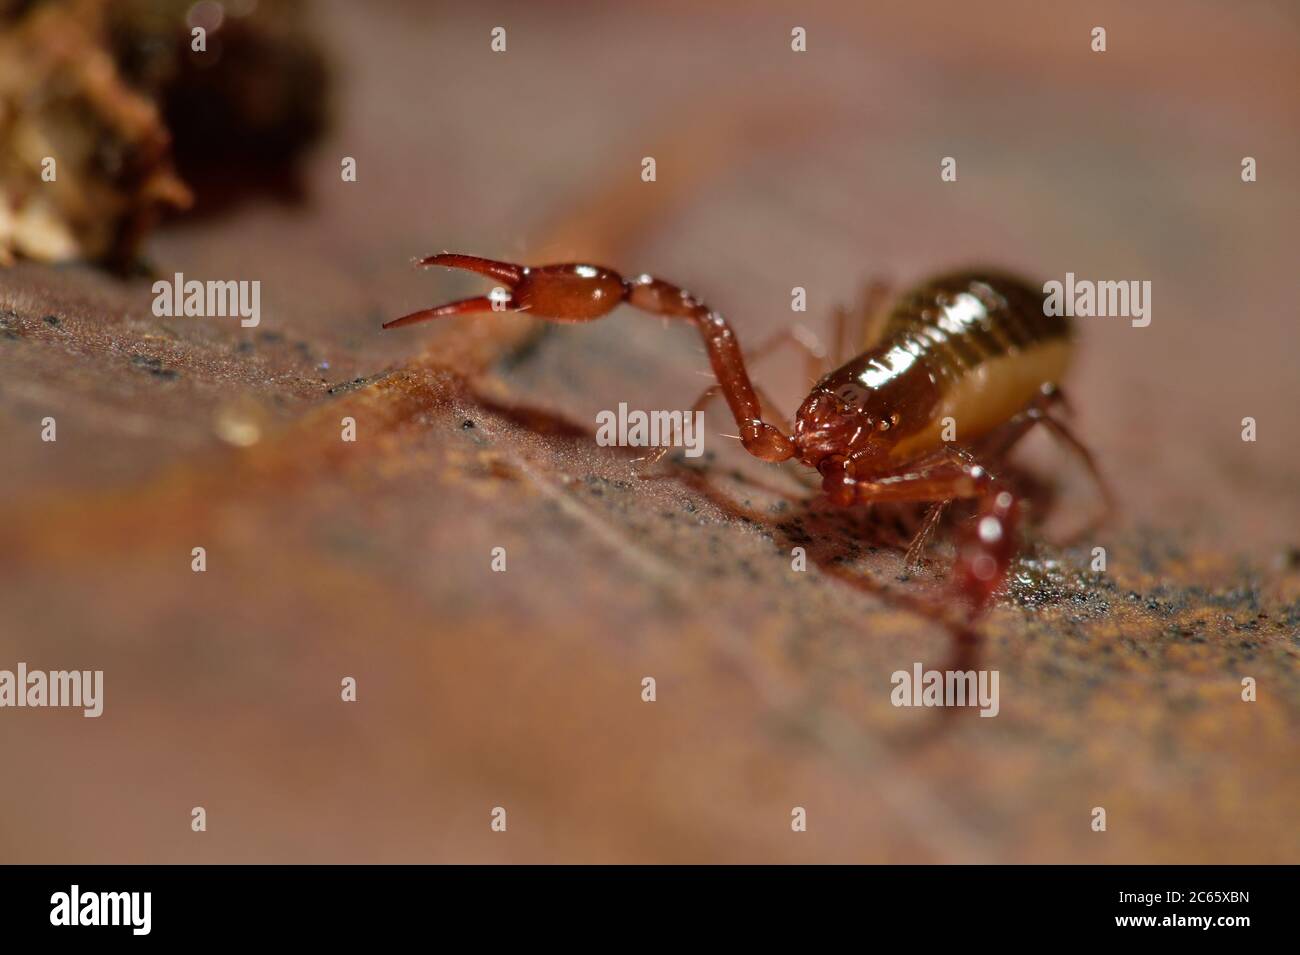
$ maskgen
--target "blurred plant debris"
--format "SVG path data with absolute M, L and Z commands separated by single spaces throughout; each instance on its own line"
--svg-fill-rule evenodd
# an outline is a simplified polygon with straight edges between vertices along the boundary
M 212 208 L 252 188 L 284 188 L 297 156 L 326 128 L 328 69 L 300 2 L 192 2 L 146 0 L 0 0 L 0 264 L 10 264 L 17 256 L 48 262 L 87 259 L 124 269 L 133 263 L 144 237 L 167 211 Z M 244 171 L 237 182 L 220 172 L 236 164 Z M 203 51 L 192 49 L 201 27 Z

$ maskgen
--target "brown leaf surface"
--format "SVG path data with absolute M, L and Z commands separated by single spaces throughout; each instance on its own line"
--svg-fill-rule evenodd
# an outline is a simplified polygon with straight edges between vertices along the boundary
M 1026 3 L 1000 9 L 809 10 L 809 53 L 789 52 L 790 13 L 776 6 L 733 16 L 592 7 L 559 19 L 524 4 L 490 15 L 444 11 L 421 27 L 416 5 L 330 5 L 326 18 L 344 98 L 338 126 L 312 162 L 310 207 L 244 206 L 223 219 L 161 232 L 149 250 L 159 274 L 262 280 L 262 323 L 152 317 L 149 283 L 24 263 L 0 275 L 0 667 L 104 669 L 105 716 L 32 709 L 0 711 L 0 859 L 7 861 L 1296 861 L 1300 856 L 1300 651 L 1294 283 L 1297 23 L 1285 8 L 1114 4 L 1078 17 Z M 1085 434 L 1116 486 L 1123 513 L 1075 547 L 1051 543 L 1097 507 L 1085 477 L 1050 441 L 1031 441 L 1024 459 L 1056 502 L 985 629 L 980 664 L 1001 672 L 998 718 L 891 707 L 890 673 L 950 660 L 948 635 L 898 601 L 939 588 L 935 579 L 898 581 L 900 554 L 887 524 L 803 497 L 791 474 L 752 463 L 721 439 L 705 462 L 642 481 L 627 453 L 594 445 L 595 412 L 616 406 L 683 407 L 704 384 L 690 333 L 635 316 L 543 333 L 518 316 L 379 334 L 381 320 L 478 289 L 468 278 L 411 271 L 409 258 L 444 248 L 535 262 L 585 258 L 671 277 L 725 309 L 750 346 L 789 319 L 790 287 L 807 287 L 814 326 L 878 273 L 905 282 L 962 262 L 987 261 L 1033 274 L 1152 280 L 1153 324 L 1087 320 L 1072 396 Z M 759 374 L 791 409 L 800 396 L 799 363 L 773 360 Z M 506 24 L 510 52 L 490 54 L 488 30 Z M 1087 51 L 1094 23 L 1108 26 L 1110 52 Z M 339 703 L 341 677 L 358 678 L 359 703 Z M 1259 158 L 1260 182 L 1239 181 L 1243 155 Z M 338 181 L 343 155 L 358 157 L 359 182 Z M 959 182 L 939 183 L 938 163 L 957 156 Z M 189 810 L 206 806 L 210 831 L 190 833 Z M 508 833 L 488 830 L 493 805 L 509 809 Z M 809 549 L 809 572 L 790 572 L 791 547 Z M 791 807 L 808 808 L 808 833 L 790 832 Z M 639 181 L 644 155 L 657 157 L 659 182 Z M 1107 808 L 1108 832 L 1089 831 L 1091 807 Z M 42 417 L 58 419 L 58 442 L 39 441 Z M 1242 417 L 1259 420 L 1259 441 L 1240 441 Z M 1095 545 L 1109 552 L 1104 575 L 1087 569 Z M 207 548 L 208 572 L 190 572 L 192 547 Z M 642 677 L 657 678 L 658 702 L 640 702 Z M 338 440 L 343 416 L 357 419 L 357 443 Z M 1245 676 L 1258 681 L 1258 703 L 1240 701 Z M 488 569 L 496 546 L 508 551 L 506 574 Z

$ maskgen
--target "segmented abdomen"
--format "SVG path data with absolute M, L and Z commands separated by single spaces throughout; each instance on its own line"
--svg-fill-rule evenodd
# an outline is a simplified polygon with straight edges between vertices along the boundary
M 877 420 L 893 415 L 898 432 L 890 457 L 902 460 L 937 448 L 944 443 L 945 422 L 952 420 L 959 444 L 976 440 L 1026 406 L 1044 383 L 1057 384 L 1068 366 L 1072 328 L 1068 318 L 1044 315 L 1045 293 L 1021 280 L 999 272 L 971 271 L 941 276 L 908 292 L 888 315 L 880 341 L 839 373 L 840 392 Z
M 944 382 L 951 382 L 995 359 L 1017 354 L 1054 340 L 1068 340 L 1073 332 L 1068 318 L 1044 315 L 1044 293 L 1019 279 L 997 272 L 974 271 L 949 274 L 913 289 L 898 302 L 885 323 L 881 343 L 893 346 L 885 355 L 897 349 L 912 353 Z

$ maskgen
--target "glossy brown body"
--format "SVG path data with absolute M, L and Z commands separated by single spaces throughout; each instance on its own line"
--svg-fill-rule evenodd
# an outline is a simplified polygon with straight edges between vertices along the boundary
M 1045 386 L 1058 386 L 1068 366 L 1072 331 L 1069 319 L 1044 314 L 1044 293 L 1024 281 L 1000 272 L 977 270 L 949 274 L 922 284 L 900 298 L 883 323 L 878 341 L 817 383 L 797 414 L 793 437 L 801 461 L 816 468 L 828 454 L 849 457 L 855 473 L 882 472 L 940 449 L 947 420 L 958 444 L 973 443 L 1032 403 Z

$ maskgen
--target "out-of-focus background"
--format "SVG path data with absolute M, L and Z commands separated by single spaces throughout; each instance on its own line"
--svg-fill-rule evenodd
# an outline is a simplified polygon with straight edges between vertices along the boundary
M 141 20 L 96 21 L 104 5 L 76 3 L 34 28 L 34 4 L 4 4 L 5 255 L 0 288 L 0 668 L 103 669 L 106 710 L 96 721 L 67 710 L 0 710 L 0 860 L 11 862 L 527 861 L 1294 862 L 1300 857 L 1300 535 L 1296 281 L 1299 18 L 1292 3 L 559 4 L 263 3 L 130 4 Z M 1070 390 L 1080 430 L 1115 486 L 1121 513 L 1071 546 L 1059 543 L 1099 505 L 1076 461 L 1037 435 L 1018 458 L 1048 499 L 1008 593 L 988 619 L 978 665 L 1000 671 L 1001 713 L 994 719 L 890 706 L 891 672 L 948 660 L 949 635 L 890 595 L 941 592 L 945 543 L 921 580 L 900 581 L 897 539 L 881 520 L 780 497 L 798 483 L 744 459 L 715 408 L 704 465 L 669 464 L 647 482 L 624 451 L 595 446 L 595 413 L 608 407 L 685 408 L 706 382 L 696 339 L 629 311 L 594 325 L 546 329 L 506 315 L 380 333 L 383 320 L 485 289 L 473 276 L 412 270 L 410 258 L 448 249 L 531 263 L 584 259 L 671 278 L 722 308 L 748 347 L 790 322 L 790 288 L 804 286 L 817 332 L 875 276 L 903 285 L 952 266 L 986 262 L 1033 276 L 1152 281 L 1152 324 L 1086 318 Z M 151 280 L 179 272 L 188 278 L 262 281 L 262 321 L 153 317 Z M 22 164 L 45 145 L 71 153 L 53 211 Z M 771 357 L 755 374 L 792 411 L 806 386 L 799 360 Z M 187 56 L 175 39 L 195 23 L 211 26 L 207 59 Z M 809 572 L 791 572 L 793 546 L 810 551 Z M 790 831 L 794 806 L 807 809 L 808 832 Z M 341 418 L 357 420 L 358 441 L 340 441 Z M 194 806 L 207 809 L 207 832 L 190 831 Z M 492 548 L 506 548 L 507 572 L 491 572 Z M 1091 571 L 1093 546 L 1106 547 L 1106 573 Z M 57 419 L 57 443 L 40 440 L 44 417 Z M 358 680 L 358 702 L 339 700 L 347 676 Z M 1107 809 L 1107 832 L 1091 831 L 1093 807 Z M 957 159 L 957 182 L 939 180 L 946 156 Z M 1242 442 L 1242 418 L 1257 420 L 1258 441 Z M 489 828 L 496 806 L 508 810 L 506 833 Z

